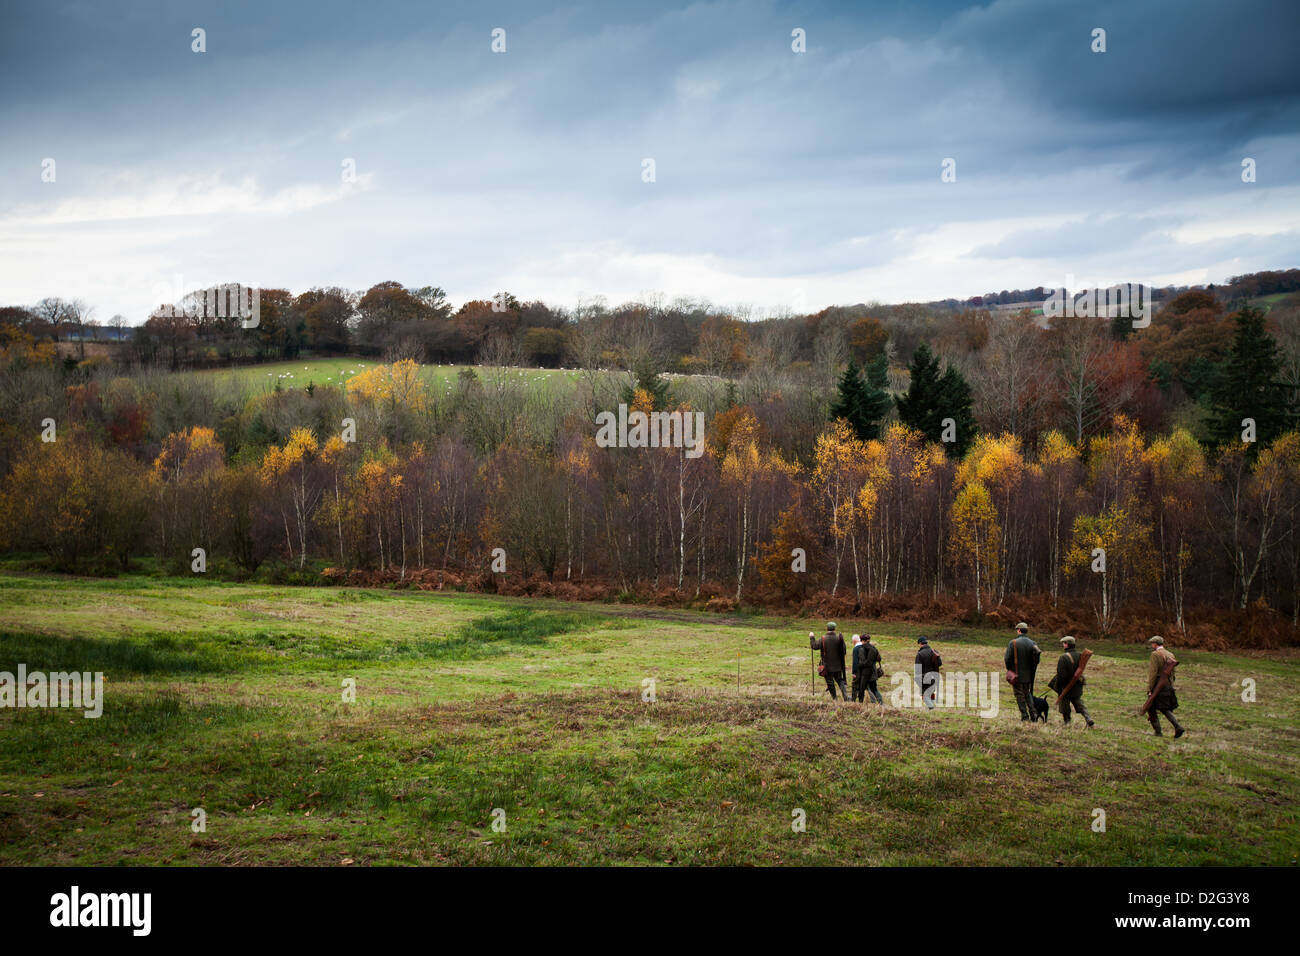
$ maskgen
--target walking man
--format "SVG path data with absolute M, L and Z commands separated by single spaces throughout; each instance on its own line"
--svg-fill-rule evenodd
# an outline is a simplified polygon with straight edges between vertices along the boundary
M 939 684 L 941 679 L 939 670 L 942 665 L 942 658 L 928 643 L 928 638 L 923 636 L 916 639 L 919 647 L 914 663 L 914 675 L 917 683 L 921 690 L 923 700 L 927 709 L 935 709 Z
M 1082 675 L 1071 685 L 1078 667 L 1082 653 L 1076 646 L 1076 639 L 1072 636 L 1066 636 L 1059 640 L 1065 651 L 1058 660 L 1055 676 L 1049 684 L 1049 688 L 1062 695 L 1057 706 L 1067 726 L 1071 721 L 1071 708 L 1083 717 L 1089 729 L 1095 725 L 1082 701 L 1083 689 L 1086 680 Z
M 1027 636 L 1028 624 L 1021 622 L 1016 625 L 1016 635 L 1009 643 L 1004 655 L 1004 660 L 1008 681 L 1012 683 L 1016 701 L 1023 721 L 1030 721 L 1033 716 L 1032 690 L 1041 651 L 1037 644 Z
M 1149 663 L 1147 685 L 1148 701 L 1144 708 L 1156 735 L 1163 735 L 1158 715 L 1163 714 L 1175 731 L 1174 738 L 1183 737 L 1185 730 L 1172 713 L 1178 706 L 1174 685 L 1174 671 L 1178 662 L 1170 652 L 1164 648 L 1163 638 L 1157 635 L 1149 639 L 1152 650 Z
M 844 702 L 850 699 L 845 677 L 846 649 L 844 640 L 836 629 L 836 622 L 827 622 L 826 634 L 821 639 L 810 633 L 810 647 L 815 650 L 819 650 L 821 655 L 819 672 L 824 678 L 832 700 L 836 699 L 836 685 Z
M 881 656 L 878 647 L 871 642 L 869 633 L 861 636 L 854 635 L 853 664 L 853 700 L 863 703 L 865 694 L 869 693 L 874 702 L 882 704 L 883 700 L 877 688 Z

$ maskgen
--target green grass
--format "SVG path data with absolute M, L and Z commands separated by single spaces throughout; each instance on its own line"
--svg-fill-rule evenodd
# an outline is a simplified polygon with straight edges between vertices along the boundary
M 806 635 L 819 621 L 427 592 L 272 587 L 129 575 L 101 580 L 0 571 L 0 670 L 91 670 L 105 673 L 104 714 L 93 720 L 69 710 L 0 709 L 0 864 L 538 863 L 1294 865 L 1299 848 L 1300 740 L 1295 654 L 1211 654 L 1177 648 L 1185 739 L 1155 738 L 1132 711 L 1143 695 L 1144 648 L 1095 642 L 1086 696 L 1099 728 L 1021 725 L 1005 687 L 996 718 L 965 711 L 829 705 L 812 685 Z M 1000 672 L 1005 634 L 971 628 L 934 638 L 949 670 Z M 917 625 L 872 623 L 889 674 L 909 674 Z M 1241 680 L 1257 682 L 1258 703 L 1241 701 Z M 207 811 L 207 832 L 190 830 L 195 806 Z M 1095 808 L 1106 811 L 1106 833 L 1092 832 Z M 790 829 L 795 810 L 806 813 L 806 832 Z M 494 807 L 505 811 L 505 831 L 492 829 Z M 355 680 L 356 701 L 342 699 L 348 680 Z M 650 678 L 657 700 L 642 700 Z
M 221 382 L 234 391 L 245 396 L 272 391 L 278 386 L 283 389 L 305 388 L 310 385 L 342 387 L 353 376 L 383 362 L 377 357 L 343 357 L 339 358 L 313 358 L 282 362 L 244 366 L 232 369 L 218 369 L 175 374 L 199 376 L 209 381 Z M 436 399 L 456 389 L 458 373 L 467 368 L 472 368 L 482 377 L 486 371 L 481 367 L 460 365 L 423 365 L 419 376 Z M 526 368 L 512 371 L 527 387 L 544 389 L 572 387 L 581 373 L 575 370 Z
M 1262 309 L 1266 312 L 1278 303 L 1290 298 L 1296 294 L 1293 292 L 1275 292 L 1270 295 L 1258 295 L 1250 300 L 1250 304 Z

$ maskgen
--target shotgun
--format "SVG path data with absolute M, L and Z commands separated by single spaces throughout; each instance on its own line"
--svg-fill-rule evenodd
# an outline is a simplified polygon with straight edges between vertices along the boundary
M 1178 661 L 1171 656 L 1159 675 L 1155 686 L 1144 704 L 1138 712 L 1138 717 L 1147 714 L 1157 695 L 1169 684 Z
M 1079 681 L 1082 677 L 1086 665 L 1093 653 L 1091 649 L 1086 649 L 1081 652 L 1079 661 L 1073 676 L 1064 689 L 1060 691 L 1054 704 L 1058 704 L 1072 689 Z

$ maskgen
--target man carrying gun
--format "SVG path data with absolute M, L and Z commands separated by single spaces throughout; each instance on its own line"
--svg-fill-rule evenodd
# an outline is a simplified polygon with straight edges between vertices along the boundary
M 1056 674 L 1048 686 L 1059 694 L 1057 704 L 1066 726 L 1071 722 L 1071 707 L 1083 717 L 1088 728 L 1092 728 L 1095 724 L 1082 700 L 1083 689 L 1085 682 L 1083 671 L 1092 652 L 1077 650 L 1075 637 L 1068 635 L 1059 640 L 1065 651 L 1058 660 Z
M 1174 684 L 1174 671 L 1178 663 L 1172 654 L 1164 648 L 1164 642 L 1162 636 L 1153 636 L 1148 642 L 1153 648 L 1148 669 L 1147 700 L 1139 713 L 1145 713 L 1157 736 L 1163 736 L 1158 714 L 1163 714 L 1175 730 L 1174 738 L 1180 737 L 1186 733 L 1173 714 L 1178 705 Z

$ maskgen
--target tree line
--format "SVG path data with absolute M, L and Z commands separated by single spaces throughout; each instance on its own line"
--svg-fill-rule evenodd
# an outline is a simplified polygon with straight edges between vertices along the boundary
M 443 388 L 411 357 L 372 365 L 342 386 L 314 385 L 247 395 L 221 378 L 43 363 L 36 348 L 9 352 L 0 386 L 4 478 L 0 517 L 4 549 L 44 553 L 53 566 L 70 569 L 127 567 L 141 555 L 155 555 L 188 574 L 198 548 L 211 569 L 318 581 L 324 567 L 414 581 L 435 570 L 457 586 L 498 587 L 529 579 L 679 601 L 867 608 L 890 596 L 961 603 L 979 616 L 1028 594 L 1090 610 L 1096 629 L 1111 630 L 1130 607 L 1154 607 L 1173 628 L 1187 628 L 1202 607 L 1271 613 L 1294 629 L 1300 609 L 1300 449 L 1294 394 L 1285 383 L 1284 356 L 1263 313 L 1245 308 L 1224 319 L 1233 328 L 1198 413 L 1159 431 L 1144 427 L 1142 390 L 1123 390 L 1124 354 L 1143 341 L 1113 340 L 1103 323 L 1075 320 L 1044 329 L 1025 316 L 991 328 L 985 349 L 1059 363 L 1050 382 L 1011 367 L 999 371 L 997 402 L 961 351 L 919 343 L 905 369 L 893 367 L 883 346 L 860 365 L 848 349 L 823 387 L 787 365 L 679 377 L 656 373 L 654 357 L 624 353 L 625 368 L 603 369 L 598 360 L 561 382 L 506 364 L 464 369 Z M 682 448 L 597 448 L 594 414 L 621 402 L 642 410 L 697 409 L 706 413 L 707 453 L 695 459 Z M 1143 331 L 1166 343 L 1197 327 L 1190 307 Z
M 47 300 L 33 308 L 0 308 L 0 441 L 5 547 L 42 551 L 64 568 L 160 553 L 181 567 L 195 546 L 244 575 L 274 567 L 308 574 L 326 564 L 406 577 L 414 568 L 487 575 L 492 548 L 506 552 L 509 574 L 732 602 L 866 601 L 905 593 L 961 601 L 983 614 L 1020 594 L 1086 603 L 1105 628 L 1127 607 L 1150 604 L 1182 627 L 1190 593 L 1201 603 L 1237 609 L 1268 605 L 1295 623 L 1297 580 L 1293 450 L 1300 368 L 1300 300 L 1231 311 L 1212 290 L 1189 290 L 1164 301 L 1149 328 L 1135 329 L 1119 320 L 904 306 L 840 306 L 809 315 L 757 318 L 656 299 L 609 308 L 595 299 L 567 312 L 502 296 L 450 310 L 440 289 L 381 283 L 360 296 L 322 288 L 297 296 L 262 289 L 259 327 L 206 313 L 201 295 L 153 318 L 113 354 L 84 356 L 86 305 Z M 290 325 L 315 354 L 383 353 L 345 387 L 319 383 L 252 394 L 215 374 L 180 373 L 198 349 L 238 341 L 258 355 L 279 356 Z M 690 409 L 704 412 L 709 453 L 692 460 L 671 449 L 594 448 L 594 416 L 621 403 L 653 410 Z M 440 357 L 479 361 L 436 388 L 420 364 Z M 541 354 L 539 329 L 554 334 L 546 353 L 573 368 L 565 377 L 526 371 Z M 43 422 L 55 423 L 56 441 L 39 440 Z M 157 338 L 174 326 L 184 339 Z

